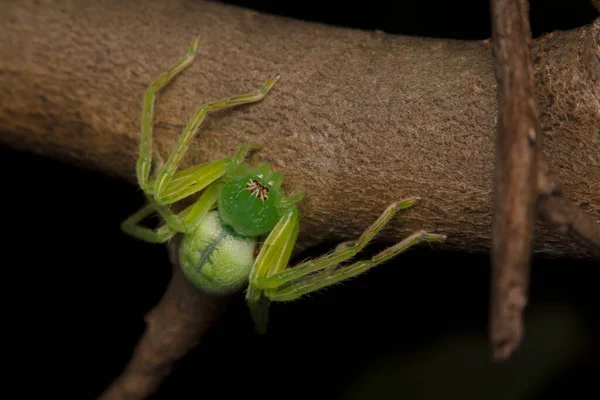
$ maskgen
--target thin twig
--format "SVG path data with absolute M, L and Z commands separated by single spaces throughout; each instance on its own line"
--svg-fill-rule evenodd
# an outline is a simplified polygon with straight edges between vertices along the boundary
M 493 357 L 497 359 L 505 359 L 520 345 L 523 335 L 523 319 L 522 314 L 527 302 L 530 261 L 531 257 L 536 195 L 535 174 L 537 151 L 537 138 L 539 130 L 539 110 L 534 98 L 534 76 L 529 47 L 531 37 L 526 0 L 494 0 L 492 4 L 492 36 L 499 95 L 499 121 L 497 135 L 495 191 L 495 210 L 493 224 L 492 269 L 492 292 L 490 316 L 490 335 Z
M 528 5 L 526 0 L 494 0 L 492 4 L 492 25 L 497 78 L 499 86 L 499 117 L 496 160 L 495 209 L 493 231 L 491 299 L 490 314 L 490 336 L 493 359 L 507 359 L 520 344 L 523 338 L 523 312 L 527 302 L 533 229 L 536 209 L 539 217 L 562 234 L 570 237 L 587 248 L 596 256 L 600 256 L 600 226 L 593 218 L 563 196 L 563 192 L 542 154 L 538 154 L 540 131 L 539 111 L 535 96 L 533 65 L 530 54 L 531 36 L 528 20 Z M 595 50 L 590 51 L 600 60 L 598 25 L 596 20 L 593 30 L 596 42 Z M 598 94 L 598 79 L 591 78 L 591 83 Z M 595 7 L 600 11 L 600 2 L 594 0 Z

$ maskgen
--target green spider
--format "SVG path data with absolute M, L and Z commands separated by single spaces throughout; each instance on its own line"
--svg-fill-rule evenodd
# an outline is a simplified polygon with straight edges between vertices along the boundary
M 258 332 L 266 332 L 269 301 L 288 301 L 362 273 L 388 260 L 419 242 L 439 242 L 445 240 L 446 236 L 420 231 L 369 259 L 343 265 L 363 249 L 398 211 L 412 206 L 419 198 L 413 197 L 391 204 L 375 222 L 354 242 L 341 244 L 331 253 L 299 264 L 292 268 L 287 267 L 299 230 L 298 210 L 295 205 L 303 198 L 302 194 L 286 196 L 282 188 L 283 174 L 272 171 L 267 163 L 254 167 L 243 162 L 251 150 L 258 149 L 258 145 L 251 143 L 244 144 L 233 157 L 198 165 L 176 173 L 177 166 L 187 149 L 192 138 L 210 111 L 261 101 L 278 80 L 279 76 L 272 78 L 257 92 L 211 102 L 200 106 L 184 129 L 165 165 L 152 150 L 152 123 L 156 93 L 193 62 L 198 44 L 197 38 L 189 46 L 187 55 L 159 77 L 145 92 L 142 114 L 140 152 L 137 167 L 137 180 L 147 199 L 148 204 L 122 222 L 121 227 L 127 234 L 152 243 L 164 243 L 178 233 L 183 234 L 179 252 L 180 265 L 185 277 L 199 288 L 209 294 L 222 295 L 235 293 L 247 286 L 246 299 Z M 197 200 L 178 214 L 171 211 L 169 205 L 202 191 Z M 155 230 L 143 227 L 140 222 L 157 212 L 164 220 Z M 154 164 L 155 170 L 150 178 L 150 171 Z

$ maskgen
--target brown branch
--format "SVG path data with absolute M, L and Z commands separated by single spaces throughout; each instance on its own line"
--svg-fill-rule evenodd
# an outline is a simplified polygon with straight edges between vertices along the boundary
M 538 192 L 537 201 L 537 209 L 540 216 L 543 220 L 564 235 L 569 236 L 586 246 L 596 257 L 600 257 L 600 224 L 596 224 L 587 213 L 564 197 L 564 194 L 559 184 L 556 180 L 550 173 L 549 166 L 544 159 L 538 160 L 537 179 L 537 188 Z
M 260 14 L 216 3 L 180 0 L 168 2 L 63 1 L 58 3 L 23 0 L 0 4 L 0 109 L 1 143 L 94 168 L 134 183 L 142 93 L 150 82 L 180 56 L 192 37 L 201 35 L 198 60 L 158 98 L 155 147 L 165 158 L 188 117 L 201 102 L 255 89 L 274 73 L 281 73 L 281 81 L 263 102 L 209 115 L 185 157 L 182 167 L 232 155 L 242 143 L 251 140 L 264 145 L 255 158 L 268 162 L 286 176 L 286 187 L 304 189 L 307 195 L 302 207 L 300 245 L 307 246 L 327 240 L 340 241 L 353 239 L 392 201 L 415 194 L 424 200 L 380 236 L 382 240 L 396 241 L 421 228 L 448 234 L 447 249 L 486 252 L 491 248 L 493 154 L 497 107 L 492 59 L 488 42 L 444 40 L 400 36 L 338 28 Z M 596 134 L 600 119 L 586 70 L 596 68 L 581 63 L 581 47 L 591 39 L 590 25 L 575 30 L 553 33 L 537 40 L 533 49 L 543 132 L 552 139 L 545 141 L 544 151 L 570 199 L 599 220 L 600 171 Z M 534 250 L 538 255 L 592 257 L 585 248 L 540 225 Z M 577 105 L 565 100 L 579 98 Z
M 496 157 L 492 260 L 492 288 L 490 316 L 490 337 L 494 358 L 507 358 L 521 342 L 523 334 L 522 312 L 527 302 L 529 272 L 535 215 L 537 140 L 539 132 L 539 113 L 534 97 L 534 83 L 533 68 L 529 51 L 531 35 L 528 19 L 527 0 L 494 0 L 492 4 L 492 36 L 499 97 L 499 118 Z
M 577 204 L 566 198 L 565 193 L 557 178 L 550 171 L 550 166 L 544 158 L 538 159 L 537 178 L 538 204 L 537 208 L 541 218 L 564 235 L 572 238 L 588 248 L 591 253 L 600 258 L 600 224 L 594 222 L 591 216 L 580 208 Z M 600 114 L 600 18 L 597 18 L 590 31 L 590 40 L 583 42 L 580 51 L 580 58 L 582 65 L 587 66 L 586 71 L 591 90 L 586 93 L 581 93 L 581 96 L 591 98 L 592 107 L 596 106 L 596 112 Z M 600 143 L 600 127 L 596 125 L 595 139 Z M 580 99 L 574 98 L 574 104 L 586 104 Z M 595 5 L 600 13 L 600 2 L 596 1 Z M 596 160 L 596 164 L 600 158 L 598 150 Z M 596 192 L 600 192 L 600 187 L 595 187 Z M 595 207 L 598 207 L 598 201 L 595 201 Z M 595 99 L 596 104 L 592 105 Z M 597 142 L 596 146 L 600 147 Z
M 533 64 L 530 53 L 531 35 L 528 18 L 528 2 L 524 0 L 493 0 L 491 9 L 496 73 L 499 86 L 499 117 L 496 159 L 495 204 L 490 313 L 490 336 L 493 358 L 498 359 L 507 359 L 521 343 L 523 336 L 523 311 L 527 303 L 533 230 L 533 224 L 537 210 L 540 217 L 563 234 L 568 235 L 589 249 L 593 254 L 600 255 L 600 224 L 595 223 L 591 216 L 565 199 L 543 156 L 538 154 L 540 126 L 539 111 L 535 93 Z M 595 60 L 588 63 L 587 67 L 598 63 L 600 53 L 598 45 L 597 22 L 591 32 L 591 39 L 583 43 L 581 54 L 584 60 Z M 599 69 L 595 67 L 589 77 L 592 108 L 596 114 L 600 112 Z M 597 153 L 593 160 L 598 161 Z

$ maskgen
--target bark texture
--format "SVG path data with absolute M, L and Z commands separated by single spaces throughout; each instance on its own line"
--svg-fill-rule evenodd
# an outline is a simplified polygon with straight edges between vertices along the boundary
M 69 161 L 135 182 L 142 94 L 150 82 L 184 54 L 189 40 L 198 34 L 201 38 L 198 59 L 158 98 L 154 146 L 165 158 L 194 108 L 203 102 L 258 89 L 272 74 L 281 73 L 281 80 L 263 102 L 209 115 L 181 167 L 232 155 L 241 144 L 252 139 L 265 147 L 254 158 L 266 161 L 286 176 L 286 187 L 306 190 L 299 241 L 303 244 L 354 239 L 392 201 L 412 195 L 423 197 L 418 205 L 394 220 L 380 238 L 394 242 L 420 228 L 448 235 L 446 249 L 466 251 L 489 251 L 491 246 L 492 202 L 497 102 L 491 45 L 488 41 L 462 41 L 408 37 L 334 27 L 266 15 L 217 3 L 186 0 L 131 2 L 108 1 L 43 1 L 4 1 L 0 7 L 0 143 Z M 564 195 L 600 222 L 600 69 L 598 24 L 546 35 L 534 42 L 532 52 L 543 139 L 542 152 L 563 186 Z M 552 256 L 593 257 L 588 251 L 545 225 L 537 223 L 534 253 Z

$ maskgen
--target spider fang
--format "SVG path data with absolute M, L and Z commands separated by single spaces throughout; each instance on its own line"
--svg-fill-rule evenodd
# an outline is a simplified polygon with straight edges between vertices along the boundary
M 250 179 L 248 184 L 246 185 L 246 189 L 248 189 L 251 193 L 253 195 L 257 198 L 259 198 L 263 201 L 267 200 L 268 198 L 269 189 L 256 180 Z

